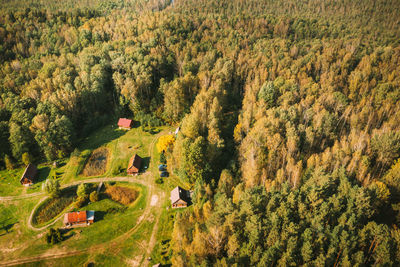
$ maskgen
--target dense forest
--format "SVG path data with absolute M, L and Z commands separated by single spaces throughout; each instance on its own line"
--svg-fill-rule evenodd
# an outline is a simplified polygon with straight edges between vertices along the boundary
M 172 235 L 172 264 L 178 266 L 196 265 L 241 266 L 307 265 L 312 266 L 381 266 L 400 265 L 400 97 L 400 6 L 397 0 L 326 1 L 322 0 L 251 0 L 99 1 L 33 1 L 11 0 L 0 3 L 0 164 L 3 169 L 20 165 L 24 154 L 38 161 L 47 161 L 67 157 L 82 138 L 119 116 L 131 116 L 146 126 L 179 125 L 181 129 L 172 148 L 166 151 L 167 160 L 179 177 L 194 188 L 193 206 L 177 214 Z

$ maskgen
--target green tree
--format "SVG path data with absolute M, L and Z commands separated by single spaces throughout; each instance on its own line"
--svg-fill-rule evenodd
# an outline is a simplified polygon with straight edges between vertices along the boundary
M 42 190 L 52 197 L 57 197 L 61 194 L 60 187 L 59 181 L 53 178 L 48 178 L 42 185 Z
M 94 192 L 91 192 L 89 196 L 89 200 L 93 203 L 98 201 L 99 199 L 98 193 L 96 191 L 92 191 Z
M 28 152 L 24 152 L 22 155 L 22 162 L 25 164 L 23 165 L 27 165 L 33 162 L 32 161 L 30 154 Z
M 89 188 L 88 184 L 82 183 L 78 186 L 77 191 L 77 196 L 83 198 L 87 198 L 89 192 Z

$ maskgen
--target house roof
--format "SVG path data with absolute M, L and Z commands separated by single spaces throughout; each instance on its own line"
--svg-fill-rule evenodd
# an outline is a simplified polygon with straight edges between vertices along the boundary
M 170 199 L 172 204 L 173 204 L 179 200 L 182 200 L 186 202 L 189 202 L 190 198 L 190 192 L 178 186 L 171 191 L 171 194 Z
M 21 177 L 20 182 L 25 178 L 27 178 L 33 181 L 34 181 L 35 178 L 37 173 L 37 167 L 33 164 L 28 164 L 22 176 Z
M 123 127 L 130 128 L 132 123 L 132 120 L 124 118 L 120 118 L 118 122 L 118 126 Z
M 94 220 L 94 211 L 80 211 L 76 212 L 66 213 L 64 216 L 64 224 L 69 223 L 76 223 L 85 222 L 88 220 Z
M 142 159 L 139 155 L 135 154 L 130 160 L 128 167 L 128 170 L 132 168 L 132 167 L 136 167 L 139 171 L 141 164 Z

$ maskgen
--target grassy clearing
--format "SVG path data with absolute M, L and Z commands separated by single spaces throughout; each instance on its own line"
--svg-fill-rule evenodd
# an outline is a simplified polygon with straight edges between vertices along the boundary
M 108 155 L 106 171 L 102 174 L 91 176 L 92 177 L 105 177 L 126 176 L 126 170 L 130 158 L 135 154 L 137 154 L 143 158 L 142 167 L 148 166 L 150 161 L 149 152 L 149 146 L 155 136 L 138 128 L 134 128 L 129 131 L 118 130 L 115 125 L 109 125 L 99 130 L 84 140 L 81 146 L 72 154 L 67 166 L 64 167 L 63 183 L 68 183 L 75 180 L 86 179 L 88 178 L 81 174 L 83 169 L 93 150 L 102 147 L 108 148 Z M 166 127 L 159 127 L 158 131 Z
M 46 266 L 84 266 L 84 264 L 88 262 L 89 255 L 85 254 L 83 255 L 79 255 L 68 257 L 57 259 L 53 259 L 31 263 L 24 264 L 23 266 L 27 267 Z
M 162 212 L 160 216 L 159 227 L 156 238 L 157 242 L 151 254 L 151 260 L 153 264 L 160 263 L 164 265 L 171 264 L 171 256 L 172 251 L 170 245 L 172 234 L 174 222 L 175 215 L 176 211 L 171 209 L 167 210 L 166 208 L 170 206 L 169 201 L 166 201 L 163 206 Z
M 9 170 L 4 170 L 0 171 L 0 195 L 3 196 L 20 195 L 23 189 L 19 181 L 21 176 L 22 176 L 24 169 L 20 168 L 19 169 Z
M 20 253 L 19 249 L 23 250 L 26 245 L 36 239 L 35 236 L 38 234 L 28 229 L 27 224 L 27 219 L 30 213 L 33 208 L 37 203 L 40 197 L 35 197 L 30 199 L 26 199 L 22 201 L 14 202 L 0 203 L 0 219 L 8 229 L 7 230 L 3 229 L 0 232 L 0 261 L 9 259 L 14 257 L 13 256 Z
M 41 186 L 43 181 L 50 175 L 51 169 L 48 165 L 40 164 L 38 167 L 38 172 L 35 183 L 31 186 L 26 188 L 20 184 L 20 179 L 25 169 L 25 167 L 12 170 L 4 170 L 0 171 L 0 196 L 14 196 L 19 195 L 23 192 L 30 193 L 36 192 L 41 190 Z

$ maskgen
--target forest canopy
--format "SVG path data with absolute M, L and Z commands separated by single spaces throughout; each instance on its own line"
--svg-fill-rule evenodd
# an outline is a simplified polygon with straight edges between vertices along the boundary
M 193 205 L 176 216 L 172 238 L 172 264 L 177 266 L 218 265 L 224 266 L 275 265 L 394 265 L 400 264 L 400 75 L 400 6 L 397 0 L 323 1 L 224 0 L 124 1 L 111 0 L 67 1 L 34 1 L 8 0 L 0 3 L 0 167 L 7 168 L 23 164 L 23 156 L 42 162 L 68 157 L 84 137 L 120 116 L 134 118 L 146 127 L 164 125 L 181 126 L 178 134 L 160 142 L 160 146 L 175 174 L 194 189 Z

